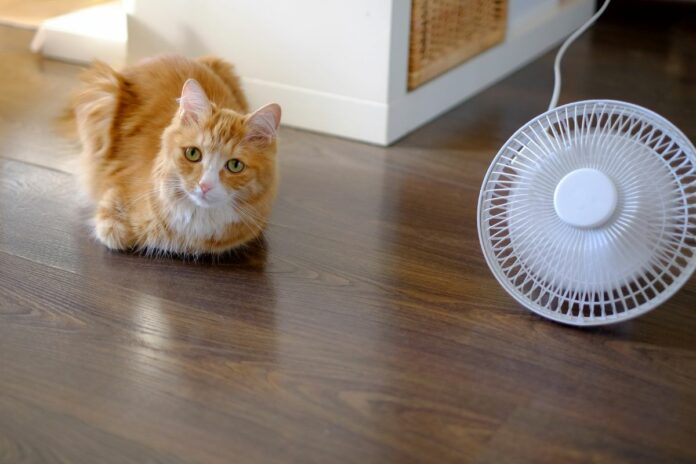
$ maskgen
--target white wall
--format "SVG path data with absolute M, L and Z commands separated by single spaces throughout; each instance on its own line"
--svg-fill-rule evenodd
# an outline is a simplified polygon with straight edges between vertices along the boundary
M 163 1 L 137 0 L 131 5 L 132 17 L 129 34 L 131 60 L 166 50 L 175 51 L 192 56 L 214 52 L 232 60 L 244 77 L 267 82 L 280 82 L 286 86 L 304 88 L 351 98 L 382 102 L 386 102 L 388 97 L 388 77 L 390 61 L 390 28 L 393 2 L 384 0 L 300 0 L 285 1 L 271 0 L 173 0 Z M 395 4 L 407 4 L 407 0 L 397 0 Z
M 552 46 L 579 26 L 591 15 L 594 0 L 510 0 L 510 22 L 506 42 L 496 46 L 411 92 L 407 91 L 408 56 L 411 0 L 196 0 L 127 0 L 129 10 L 129 61 L 134 62 L 143 57 L 167 51 L 188 55 L 217 54 L 235 63 L 252 106 L 257 107 L 270 101 L 278 101 L 283 107 L 283 124 L 384 145 L 392 142 L 522 66 Z
M 508 23 L 509 27 L 515 27 L 515 25 L 528 20 L 533 15 L 538 15 L 541 11 L 553 9 L 563 0 L 508 0 Z

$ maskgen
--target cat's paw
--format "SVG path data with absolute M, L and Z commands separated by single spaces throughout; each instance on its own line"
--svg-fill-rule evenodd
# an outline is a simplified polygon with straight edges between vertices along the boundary
M 124 250 L 128 248 L 127 237 L 128 239 L 128 230 L 125 224 L 119 221 L 109 218 L 96 220 L 95 230 L 95 234 L 98 240 L 111 250 Z

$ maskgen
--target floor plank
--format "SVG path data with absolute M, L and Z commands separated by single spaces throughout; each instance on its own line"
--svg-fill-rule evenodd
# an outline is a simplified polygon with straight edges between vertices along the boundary
M 495 283 L 478 248 L 475 210 L 481 180 L 495 151 L 515 129 L 546 107 L 551 81 L 551 53 L 387 149 L 285 128 L 281 131 L 281 191 L 265 239 L 248 251 L 217 260 L 179 261 L 108 252 L 92 239 L 73 174 L 76 147 L 53 133 L 53 120 L 77 81 L 78 67 L 39 59 L 25 51 L 31 34 L 0 27 L 0 136 L 5 143 L 0 155 L 0 462 L 320 462 L 475 462 L 479 463 L 694 462 L 696 427 L 696 278 L 657 311 L 618 326 L 579 330 L 544 321 L 520 307 Z M 695 32 L 696 8 L 688 5 L 632 8 L 619 1 L 607 17 L 568 54 L 563 100 L 597 97 L 629 99 L 669 116 L 692 139 L 696 137 Z

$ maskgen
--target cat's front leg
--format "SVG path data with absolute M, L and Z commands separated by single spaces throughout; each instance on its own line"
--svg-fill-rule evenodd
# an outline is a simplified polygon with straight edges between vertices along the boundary
M 116 190 L 110 189 L 102 198 L 97 207 L 95 218 L 95 234 L 98 240 L 111 250 L 126 250 L 132 247 L 132 234 L 126 216 L 121 199 Z

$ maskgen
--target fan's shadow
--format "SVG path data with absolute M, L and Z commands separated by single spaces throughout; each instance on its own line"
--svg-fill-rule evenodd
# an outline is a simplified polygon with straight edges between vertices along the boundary
M 661 305 L 647 313 L 630 320 L 609 325 L 588 327 L 564 326 L 568 329 L 620 341 L 650 345 L 657 347 L 692 351 L 696 350 L 696 339 L 693 335 L 694 307 L 696 300 L 694 289 L 696 289 L 696 277 L 692 277 L 686 285 L 670 299 Z

